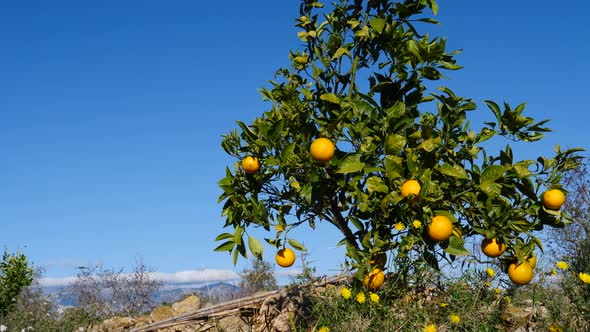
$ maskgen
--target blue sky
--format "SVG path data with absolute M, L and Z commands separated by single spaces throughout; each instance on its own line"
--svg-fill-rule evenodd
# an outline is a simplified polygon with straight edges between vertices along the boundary
M 215 183 L 224 175 L 225 166 L 233 164 L 220 147 L 221 135 L 236 127 L 235 120 L 248 122 L 269 108 L 256 90 L 272 78 L 276 69 L 288 65 L 288 50 L 301 47 L 293 23 L 298 14 L 298 1 L 261 0 L 254 2 L 232 1 L 55 1 L 3 2 L 0 8 L 0 245 L 12 250 L 22 250 L 36 266 L 44 267 L 46 278 L 63 278 L 76 274 L 74 267 L 101 261 L 108 266 L 131 266 L 138 255 L 163 274 L 197 270 L 231 274 L 244 268 L 244 262 L 234 268 L 229 255 L 213 252 L 215 235 L 222 231 L 221 206 L 216 203 L 220 191 Z M 450 79 L 441 83 L 480 103 L 484 98 L 516 104 L 527 101 L 528 114 L 538 119 L 550 118 L 553 131 L 544 141 L 515 151 L 520 159 L 552 154 L 553 145 L 589 147 L 587 96 L 590 92 L 587 81 L 590 65 L 589 47 L 586 42 L 590 27 L 585 23 L 589 5 L 579 0 L 560 6 L 550 1 L 504 1 L 441 1 L 438 17 L 443 26 L 426 26 L 431 35 L 448 36 L 448 49 L 464 49 L 458 60 L 466 69 L 447 73 Z M 299 232 L 300 237 L 311 251 L 310 259 L 321 273 L 336 273 L 343 256 L 335 246 L 339 238 L 335 230 L 321 226 L 317 233 Z M 491 117 L 484 107 L 473 114 L 475 123 Z M 273 260 L 272 248 L 266 247 L 266 259 Z

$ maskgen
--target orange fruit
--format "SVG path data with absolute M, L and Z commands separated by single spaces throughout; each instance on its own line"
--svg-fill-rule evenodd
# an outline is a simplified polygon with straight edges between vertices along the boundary
M 429 226 L 428 227 L 428 235 L 433 241 L 440 242 L 448 240 L 453 232 L 453 226 L 450 220 L 444 216 L 438 215 L 433 217 Z
M 537 261 L 536 256 L 533 254 L 532 254 L 528 256 L 529 257 L 525 259 L 524 262 L 528 263 L 533 269 L 536 267 Z M 517 262 L 517 258 L 518 257 L 514 256 L 514 261 Z
M 282 267 L 289 267 L 293 265 L 295 261 L 295 253 L 289 248 L 283 248 L 276 253 L 275 259 L 278 265 Z
M 530 264 L 524 262 L 517 266 L 516 263 L 511 263 L 508 268 L 508 276 L 512 282 L 518 285 L 524 285 L 529 283 L 533 278 L 534 274 L 533 269 Z
M 407 181 L 402 184 L 401 189 L 401 194 L 403 198 L 408 197 L 412 193 L 415 197 L 419 194 L 421 187 L 418 181 L 413 179 Z
M 565 202 L 565 197 L 564 193 L 560 190 L 556 189 L 552 189 L 547 191 L 542 195 L 542 200 L 543 204 L 547 209 L 556 210 L 560 209 L 561 207 Z
M 247 174 L 253 174 L 257 172 L 260 168 L 260 164 L 258 158 L 250 156 L 247 156 L 247 157 L 243 159 L 241 165 L 244 170 Z
M 373 256 L 369 261 L 369 263 L 371 266 L 375 266 L 378 268 L 383 269 L 385 266 L 387 261 L 387 257 L 386 253 L 385 253 L 381 252 L 383 253 L 378 253 Z
M 379 288 L 383 284 L 384 280 L 384 274 L 382 270 L 378 268 L 375 268 L 374 270 L 364 277 L 363 282 L 364 286 L 370 290 L 375 290 Z
M 334 143 L 330 140 L 326 138 L 318 138 L 311 144 L 310 149 L 310 153 L 313 159 L 317 161 L 324 162 L 330 161 L 334 155 L 335 151 L 335 147 Z
M 505 244 L 497 239 L 498 238 L 493 238 L 491 239 L 484 239 L 482 242 L 481 247 L 482 251 L 486 256 L 491 257 L 499 257 L 505 252 L 507 248 Z
M 536 267 L 537 261 L 536 256 L 533 254 L 532 254 L 524 261 L 527 263 L 534 269 Z

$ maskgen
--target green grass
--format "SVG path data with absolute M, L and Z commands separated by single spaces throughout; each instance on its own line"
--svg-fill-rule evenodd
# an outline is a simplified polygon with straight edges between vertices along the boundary
M 378 302 L 371 301 L 366 290 L 354 285 L 344 285 L 337 287 L 328 287 L 319 293 L 309 295 L 312 303 L 298 321 L 298 331 L 318 331 L 320 327 L 327 327 L 331 332 L 344 331 L 348 332 L 359 331 L 429 331 L 426 326 L 435 326 L 437 331 L 513 331 L 520 327 L 532 327 L 534 331 L 590 331 L 590 318 L 585 312 L 587 308 L 571 301 L 561 288 L 561 284 L 550 286 L 544 279 L 527 286 L 513 287 L 498 276 L 490 277 L 480 271 L 467 271 L 461 277 L 441 282 L 420 284 L 410 281 L 410 286 L 404 286 L 400 279 L 390 274 L 381 289 L 375 293 L 380 297 Z M 365 294 L 365 301 L 360 304 L 356 297 L 360 293 Z M 348 289 L 352 295 L 347 299 L 343 296 L 342 289 Z M 420 280 L 436 277 L 433 273 L 424 275 Z M 588 287 L 578 281 L 572 280 L 579 287 Z M 494 285 L 503 287 L 497 289 Z M 519 319 L 520 315 L 527 316 Z

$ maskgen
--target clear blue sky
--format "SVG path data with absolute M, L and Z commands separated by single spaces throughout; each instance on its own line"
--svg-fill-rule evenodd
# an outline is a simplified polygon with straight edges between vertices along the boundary
M 216 184 L 232 162 L 220 147 L 221 135 L 235 128 L 235 119 L 248 122 L 271 106 L 263 103 L 257 90 L 273 77 L 276 68 L 288 65 L 288 51 L 301 46 L 292 23 L 298 15 L 298 1 L 261 0 L 257 1 L 37 1 L 6 1 L 0 4 L 0 245 L 12 250 L 21 250 L 52 279 L 74 275 L 74 267 L 102 260 L 107 266 L 131 266 L 138 255 L 162 273 L 200 269 L 234 270 L 229 254 L 213 253 L 215 235 L 222 231 L 221 206 L 216 203 L 220 191 Z M 480 103 L 484 98 L 513 103 L 528 102 L 527 113 L 539 119 L 550 118 L 554 132 L 532 148 L 519 150 L 521 159 L 551 154 L 554 145 L 589 147 L 588 79 L 590 71 L 589 27 L 586 16 L 590 5 L 580 0 L 560 5 L 553 1 L 441 1 L 439 16 L 443 26 L 427 26 L 431 35 L 448 36 L 448 50 L 461 48 L 465 51 L 457 58 L 466 69 L 448 73 L 450 80 L 441 83 Z M 334 248 L 339 234 L 326 226 L 316 233 L 300 233 L 320 273 L 336 272 L 342 259 L 341 251 Z M 481 106 L 474 120 L 490 119 L 487 110 Z M 272 260 L 271 247 L 266 247 L 266 259 Z

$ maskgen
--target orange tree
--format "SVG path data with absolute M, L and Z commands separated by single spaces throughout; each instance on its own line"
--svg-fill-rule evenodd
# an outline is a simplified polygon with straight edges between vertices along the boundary
M 522 262 L 542 243 L 533 234 L 545 225 L 560 226 L 570 220 L 561 210 L 543 207 L 542 193 L 550 188 L 562 190 L 559 184 L 562 174 L 579 164 L 578 148 L 563 151 L 556 147 L 554 156 L 528 160 L 515 160 L 510 145 L 495 154 L 486 150 L 481 144 L 491 139 L 507 138 L 509 142 L 531 142 L 540 140 L 549 129 L 544 126 L 547 120 L 538 122 L 523 114 L 525 104 L 513 107 L 506 103 L 502 107 L 491 101 L 484 102 L 491 112 L 491 120 L 482 124 L 477 130 L 471 129 L 468 114 L 477 107 L 474 101 L 458 96 L 446 86 L 430 91 L 424 82 L 440 80 L 443 71 L 461 69 L 453 57 L 458 53 L 445 50 L 446 39 L 429 37 L 418 30 L 418 25 L 437 23 L 425 10 L 437 12 L 435 0 L 408 0 L 399 2 L 386 0 L 355 1 L 341 0 L 328 6 L 318 1 L 302 0 L 296 25 L 303 48 L 290 51 L 290 66 L 278 70 L 269 87 L 260 89 L 264 99 L 270 102 L 271 108 L 249 124 L 237 121 L 239 128 L 224 136 L 221 147 L 237 161 L 220 182 L 225 226 L 233 230 L 219 235 L 216 240 L 222 242 L 215 250 L 233 253 L 234 262 L 249 251 L 256 256 L 262 256 L 263 244 L 247 231 L 258 226 L 269 232 L 267 243 L 280 249 L 289 246 L 299 250 L 305 249 L 298 241 L 288 236 L 292 229 L 306 224 L 314 230 L 317 222 L 328 222 L 341 232 L 350 267 L 357 271 L 359 279 L 384 267 L 375 257 L 385 252 L 425 261 L 436 268 L 440 260 L 469 254 L 463 244 L 464 239 L 476 235 L 497 241 L 508 249 L 504 257 Z M 255 158 L 260 167 L 242 169 L 241 162 Z

